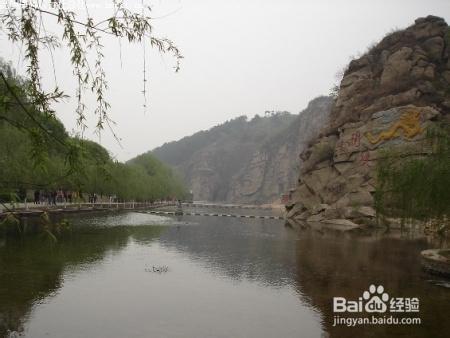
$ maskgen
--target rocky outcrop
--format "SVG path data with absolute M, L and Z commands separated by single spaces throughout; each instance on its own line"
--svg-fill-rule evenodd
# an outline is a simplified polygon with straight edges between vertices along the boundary
M 430 16 L 415 20 L 414 25 L 386 36 L 382 41 L 361 57 L 351 62 L 344 74 L 336 101 L 332 111 L 329 124 L 301 156 L 303 162 L 297 188 L 293 196 L 293 204 L 289 206 L 288 218 L 301 222 L 343 219 L 351 220 L 356 223 L 366 223 L 374 217 L 374 192 L 376 188 L 376 164 L 384 150 L 400 150 L 403 156 L 421 156 L 424 148 L 417 146 L 423 143 L 426 129 L 437 120 L 445 119 L 450 110 L 450 32 L 448 26 L 442 18 Z

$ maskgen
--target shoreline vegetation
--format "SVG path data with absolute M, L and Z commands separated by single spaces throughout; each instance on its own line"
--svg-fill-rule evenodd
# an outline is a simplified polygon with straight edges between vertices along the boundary
M 411 152 L 404 148 L 400 151 L 380 151 L 380 160 L 377 166 L 377 188 L 375 194 L 375 206 L 379 220 L 388 225 L 387 217 L 398 219 L 402 228 L 407 225 L 419 222 L 423 223 L 422 227 L 425 233 L 436 233 L 442 235 L 448 234 L 450 229 L 450 189 L 450 125 L 446 123 L 441 123 L 428 129 L 424 142 L 419 145 L 420 149 L 414 149 L 413 153 L 421 153 L 423 156 L 405 156 Z
M 0 59 L 0 71 L 6 75 L 7 83 L 0 83 L 0 201 L 7 210 L 6 203 L 20 203 L 24 201 L 49 204 L 66 201 L 76 202 L 101 201 L 152 201 L 184 198 L 187 192 L 180 178 L 166 165 L 150 154 L 141 155 L 127 162 L 122 163 L 114 159 L 105 148 L 95 142 L 75 136 L 70 136 L 62 124 L 56 117 L 41 112 L 35 107 L 28 93 L 29 84 L 27 80 L 17 75 L 11 65 Z M 34 132 L 37 127 L 35 119 L 51 138 L 43 138 L 39 132 Z M 19 106 L 16 97 L 26 104 L 28 112 L 32 112 L 33 119 Z

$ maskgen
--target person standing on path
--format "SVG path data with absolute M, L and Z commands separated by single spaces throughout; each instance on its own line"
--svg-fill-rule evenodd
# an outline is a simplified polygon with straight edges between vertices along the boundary
M 39 190 L 35 190 L 34 193 L 34 204 L 40 204 L 40 192 Z

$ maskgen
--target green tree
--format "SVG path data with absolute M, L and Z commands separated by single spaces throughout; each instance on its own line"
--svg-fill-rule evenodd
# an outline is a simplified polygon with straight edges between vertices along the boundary
M 69 136 L 61 122 L 55 118 L 48 119 L 30 103 L 27 108 L 29 112 L 33 112 L 33 118 L 43 124 L 48 134 L 57 136 L 61 143 L 57 142 L 51 138 L 39 138 L 39 133 L 33 138 L 34 133 L 38 127 L 23 109 L 20 109 L 12 98 L 12 93 L 4 85 L 0 87 L 0 199 L 7 201 L 18 199 L 18 192 L 32 189 L 55 190 L 61 188 L 67 190 L 104 195 L 114 195 L 121 199 L 148 200 L 161 199 L 169 196 L 181 198 L 186 191 L 180 180 L 172 173 L 171 169 L 149 154 L 140 156 L 129 163 L 124 164 L 113 160 L 106 149 L 92 141 Z M 16 87 L 15 94 L 22 98 L 26 95 L 25 90 L 26 82 L 16 74 L 10 65 L 0 60 L 0 71 L 8 76 L 8 84 Z M 75 153 L 77 161 L 75 167 L 67 159 L 67 149 L 65 145 L 69 145 L 71 151 Z M 39 153 L 35 151 L 37 145 L 40 149 Z M 37 162 L 35 156 L 40 156 Z
M 3 121 L 11 123 L 27 132 L 35 145 L 34 149 L 36 162 L 42 161 L 42 143 L 55 142 L 66 148 L 66 159 L 74 166 L 78 160 L 79 148 L 71 143 L 66 143 L 64 136 L 57 132 L 50 133 L 48 127 L 53 123 L 57 123 L 55 112 L 52 108 L 53 104 L 59 101 L 67 95 L 57 87 L 47 91 L 43 89 L 40 62 L 41 51 L 46 50 L 50 52 L 65 45 L 69 50 L 71 58 L 67 61 L 77 82 L 76 96 L 77 106 L 75 113 L 79 127 L 84 130 L 87 111 L 84 99 L 87 90 L 95 95 L 97 104 L 93 112 L 97 118 L 96 131 L 100 133 L 105 127 L 109 128 L 115 137 L 109 113 L 110 106 L 105 95 L 108 88 L 107 75 L 104 70 L 103 40 L 106 35 L 131 43 L 140 43 L 144 46 L 155 48 L 160 52 L 172 54 L 176 62 L 174 68 L 178 72 L 182 56 L 179 50 L 170 39 L 157 37 L 153 33 L 153 20 L 151 16 L 151 8 L 143 3 L 139 11 L 128 9 L 123 0 L 111 0 L 112 15 L 99 19 L 94 18 L 89 12 L 87 0 L 83 11 L 71 11 L 63 0 L 28 0 L 26 1 L 7 1 L 0 9 L 0 30 L 13 43 L 18 44 L 24 48 L 23 58 L 26 65 L 27 80 L 20 83 L 11 82 L 13 75 L 10 68 L 3 68 L 0 72 L 1 82 L 10 94 L 7 101 L 2 102 L 4 109 L 9 110 L 13 106 L 23 111 L 27 116 L 31 125 L 24 128 L 16 121 L 7 119 L 3 115 Z M 48 21 L 53 19 L 58 23 L 59 31 L 54 34 L 46 29 Z M 143 92 L 145 101 L 146 91 L 146 75 L 144 62 Z

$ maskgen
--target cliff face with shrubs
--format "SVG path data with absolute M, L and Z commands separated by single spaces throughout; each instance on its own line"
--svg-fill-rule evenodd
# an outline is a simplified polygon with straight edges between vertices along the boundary
M 330 97 L 321 96 L 310 101 L 306 109 L 302 111 L 288 127 L 273 135 L 256 149 L 244 163 L 244 166 L 231 178 L 227 200 L 242 203 L 265 203 L 279 201 L 281 195 L 286 193 L 295 187 L 298 174 L 299 160 L 298 156 L 305 148 L 310 140 L 317 136 L 319 130 L 328 122 L 332 101 Z
M 289 207 L 288 218 L 298 222 L 319 222 L 351 224 L 348 220 L 358 223 L 365 223 L 375 216 L 374 205 L 374 194 L 376 187 L 376 167 L 379 159 L 385 151 L 401 151 L 404 157 L 425 155 L 420 151 L 428 127 L 438 121 L 447 120 L 450 110 L 450 30 L 445 21 L 437 17 L 418 18 L 413 25 L 403 30 L 391 33 L 364 55 L 350 63 L 344 74 L 334 106 L 331 112 L 330 123 L 323 128 L 322 132 L 301 155 L 302 162 L 297 188 L 293 196 L 293 202 Z
M 256 116 L 250 120 L 243 116 L 207 130 L 164 145 L 153 150 L 153 154 L 164 162 L 174 167 L 192 191 L 196 200 L 221 201 L 236 203 L 268 203 L 279 200 L 280 196 L 296 186 L 299 162 L 298 154 L 305 149 L 307 144 L 328 121 L 332 101 L 331 97 L 318 97 L 310 102 L 305 110 L 296 115 L 285 112 L 267 112 L 264 117 Z
M 256 116 L 249 121 L 246 116 L 239 117 L 205 131 L 201 131 L 177 141 L 168 143 L 153 150 L 152 154 L 176 170 L 194 195 L 194 200 L 215 201 L 225 201 L 238 202 L 228 198 L 233 176 L 239 173 L 259 147 L 291 125 L 297 116 L 286 112 L 277 113 L 267 113 L 264 117 Z M 298 153 L 291 153 L 291 157 L 297 158 Z M 259 198 L 255 194 L 254 198 Z

